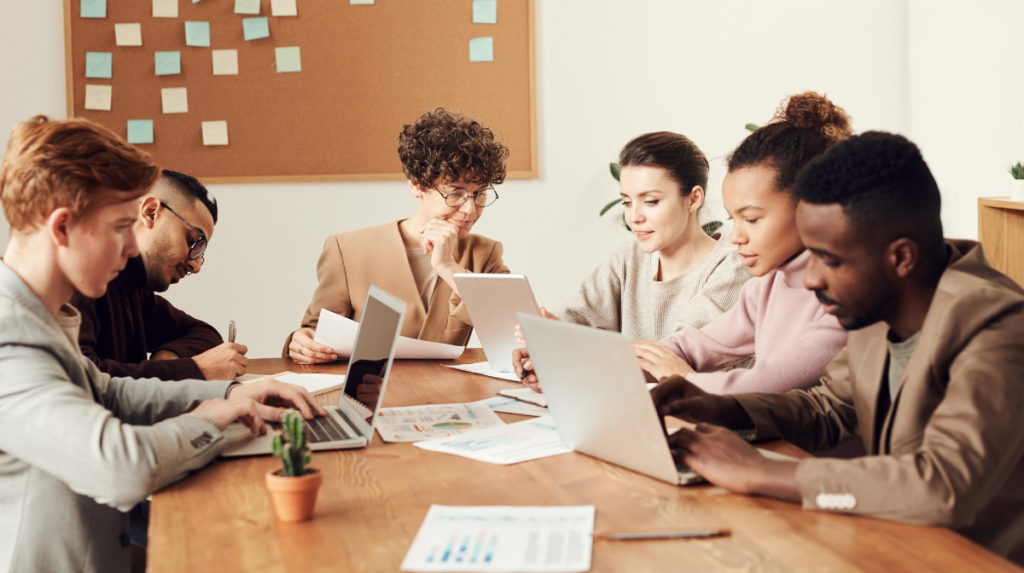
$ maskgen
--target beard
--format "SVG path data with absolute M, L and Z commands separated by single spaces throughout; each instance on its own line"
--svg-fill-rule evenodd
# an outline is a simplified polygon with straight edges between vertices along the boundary
M 879 322 L 891 315 L 891 310 L 897 299 L 895 291 L 882 275 L 872 277 L 867 287 L 859 299 L 849 304 L 842 304 L 827 297 L 819 291 L 814 291 L 817 298 L 822 304 L 830 304 L 846 310 L 848 315 L 845 319 L 839 320 L 841 326 L 848 331 L 857 330 Z
M 143 258 L 147 279 L 147 288 L 155 292 L 165 292 L 170 287 L 170 282 L 167 276 L 167 270 L 178 266 L 171 254 L 172 247 L 168 238 L 160 238 L 155 241 L 150 249 L 145 253 Z

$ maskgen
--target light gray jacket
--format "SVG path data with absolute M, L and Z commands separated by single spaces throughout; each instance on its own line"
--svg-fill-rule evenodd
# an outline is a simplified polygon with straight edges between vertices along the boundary
M 230 382 L 164 382 L 154 379 L 113 378 L 101 372 L 73 346 L 52 315 L 16 273 L 0 261 L 0 572 L 76 571 L 101 572 L 130 571 L 127 511 L 152 493 L 210 462 L 227 444 L 215 425 L 194 416 L 180 416 L 206 399 L 224 397 Z

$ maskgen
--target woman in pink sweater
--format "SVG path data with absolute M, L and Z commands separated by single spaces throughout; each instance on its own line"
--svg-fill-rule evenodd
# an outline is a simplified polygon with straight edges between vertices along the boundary
M 699 330 L 690 329 L 654 344 L 637 344 L 635 348 L 642 367 L 657 380 L 672 375 L 682 375 L 706 391 L 721 394 L 752 392 L 778 392 L 815 385 L 828 362 L 846 345 L 846 334 L 834 317 L 824 312 L 814 292 L 803 287 L 803 276 L 810 257 L 798 236 L 795 224 L 796 201 L 790 193 L 798 173 L 809 161 L 851 134 L 849 116 L 823 96 L 810 92 L 790 97 L 770 122 L 747 137 L 727 160 L 729 168 L 721 189 L 725 206 L 734 223 L 730 239 L 754 278 L 746 283 L 735 306 Z M 753 356 L 757 357 L 754 367 L 722 370 Z

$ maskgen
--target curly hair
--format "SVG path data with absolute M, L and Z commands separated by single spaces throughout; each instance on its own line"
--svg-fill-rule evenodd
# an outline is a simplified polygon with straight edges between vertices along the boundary
M 497 141 L 491 129 L 458 113 L 438 108 L 419 117 L 413 125 L 404 125 L 399 138 L 399 154 L 406 177 L 420 187 L 429 188 L 441 183 L 452 183 L 461 180 L 467 183 L 482 185 L 501 184 L 506 176 L 506 160 L 510 152 L 503 144 Z
M 791 190 L 801 169 L 810 161 L 852 134 L 851 120 L 842 108 L 835 105 L 824 96 L 813 92 L 806 92 L 791 97 L 783 101 L 770 121 L 749 135 L 727 159 L 728 169 L 732 170 L 766 164 L 776 169 L 775 189 L 787 191 Z

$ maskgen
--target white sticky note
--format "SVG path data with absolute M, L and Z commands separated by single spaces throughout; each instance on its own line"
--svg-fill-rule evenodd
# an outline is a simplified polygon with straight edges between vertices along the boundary
M 350 5 L 372 5 L 374 4 L 374 0 L 350 0 Z
M 154 18 L 178 18 L 178 0 L 152 0 L 152 14 Z
M 207 121 L 202 123 L 203 144 L 208 146 L 217 145 L 228 145 L 227 121 Z
M 298 16 L 297 11 L 296 0 L 271 0 L 271 5 L 272 15 L 276 17 L 287 16 Z
M 245 14 L 258 15 L 260 12 L 260 0 L 235 0 L 234 13 L 239 14 Z
M 213 66 L 213 75 L 238 75 L 238 51 L 234 49 L 228 50 L 212 50 Z
M 142 46 L 141 24 L 137 23 L 126 23 L 124 24 L 115 24 L 116 45 L 121 46 Z
M 161 90 L 163 114 L 182 113 L 188 113 L 187 88 L 165 88 Z
M 85 103 L 84 108 L 88 110 L 97 110 L 110 111 L 112 100 L 112 86 L 106 85 L 91 85 L 87 84 L 85 94 Z

